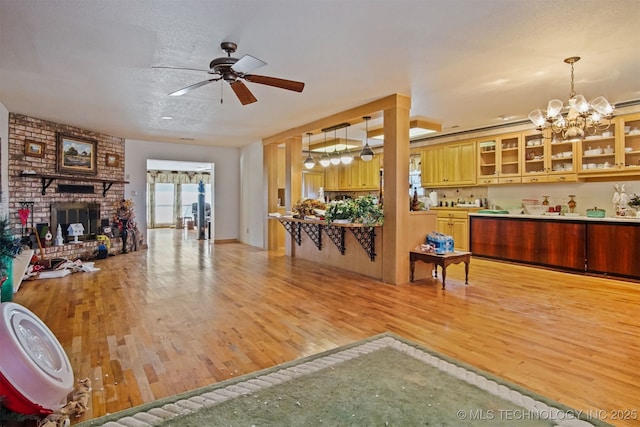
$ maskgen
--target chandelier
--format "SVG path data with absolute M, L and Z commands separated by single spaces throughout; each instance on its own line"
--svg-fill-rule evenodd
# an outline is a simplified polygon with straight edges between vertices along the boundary
M 546 115 L 539 109 L 533 111 L 527 115 L 539 131 L 550 129 L 553 134 L 561 134 L 563 139 L 574 139 L 581 140 L 586 134 L 593 135 L 610 127 L 614 107 L 601 95 L 588 103 L 583 95 L 576 95 L 574 88 L 574 64 L 581 59 L 577 56 L 567 58 L 563 61 L 571 66 L 571 89 L 567 108 L 562 101 L 557 99 L 550 100 L 547 107 Z M 566 115 L 561 114 L 563 109 L 568 109 Z

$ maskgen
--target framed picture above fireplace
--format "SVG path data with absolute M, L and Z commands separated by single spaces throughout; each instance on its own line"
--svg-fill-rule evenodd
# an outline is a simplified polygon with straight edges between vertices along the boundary
M 44 143 L 30 140 L 25 140 L 25 155 L 37 157 L 44 157 L 44 153 L 45 145 Z
M 97 174 L 97 141 L 58 133 L 57 136 L 57 155 L 56 168 L 58 172 L 69 173 L 86 174 L 93 175 Z

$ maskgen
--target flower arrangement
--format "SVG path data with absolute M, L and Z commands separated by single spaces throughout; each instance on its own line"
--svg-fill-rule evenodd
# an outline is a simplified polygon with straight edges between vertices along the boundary
M 316 209 L 322 210 L 326 210 L 326 204 L 323 202 L 316 199 L 301 199 L 293 206 L 292 211 L 294 212 L 295 216 L 303 218 L 306 216 L 316 215 Z
M 369 195 L 359 197 L 356 199 L 343 200 L 330 202 L 325 214 L 325 222 L 328 224 L 337 220 L 347 220 L 350 222 L 371 226 L 378 226 L 383 224 L 384 218 L 382 207 L 374 196 Z
M 628 204 L 631 207 L 635 209 L 640 209 L 640 195 L 636 194 L 634 194 L 629 197 Z

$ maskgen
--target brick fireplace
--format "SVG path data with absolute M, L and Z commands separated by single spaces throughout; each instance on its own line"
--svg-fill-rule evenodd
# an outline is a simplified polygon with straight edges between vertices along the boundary
M 49 245 L 43 249 L 48 258 L 58 257 L 90 259 L 95 253 L 98 243 L 95 239 L 103 224 L 111 224 L 118 202 L 124 198 L 124 139 L 70 126 L 13 113 L 9 113 L 9 214 L 10 225 L 15 236 L 21 236 L 23 230 L 18 211 L 27 203 L 31 210 L 26 227 L 48 225 L 55 239 L 57 223 L 61 223 L 65 244 L 61 246 Z M 97 173 L 90 175 L 83 175 L 58 172 L 56 167 L 58 159 L 57 137 L 59 133 L 96 142 Z M 82 222 L 86 231 L 80 244 L 68 244 L 66 236 L 68 223 Z M 119 238 L 111 238 L 111 253 L 120 253 L 121 242 Z M 25 148 L 35 142 L 43 147 L 41 153 L 33 153 Z M 39 248 L 35 246 L 36 254 L 40 253 Z M 119 159 L 114 164 L 113 158 Z
M 69 241 L 68 234 L 68 228 L 70 224 L 79 223 L 83 225 L 85 233 L 81 240 L 94 240 L 96 235 L 101 234 L 100 203 L 88 203 L 84 202 L 78 203 L 73 202 L 69 203 L 64 203 L 53 203 L 51 206 L 51 215 L 50 226 L 51 230 L 57 230 L 57 226 L 60 225 L 63 237 L 65 241 Z

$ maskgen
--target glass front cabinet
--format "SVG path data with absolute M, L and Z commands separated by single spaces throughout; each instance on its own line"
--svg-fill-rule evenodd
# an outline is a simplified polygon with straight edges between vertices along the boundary
M 521 155 L 522 147 L 522 133 L 514 133 L 478 140 L 477 146 L 478 160 L 477 181 L 479 185 L 508 184 L 522 183 L 521 173 L 522 167 Z

